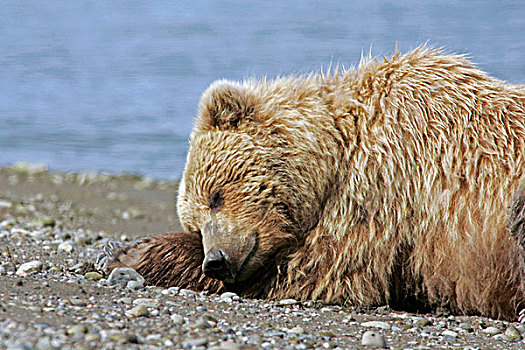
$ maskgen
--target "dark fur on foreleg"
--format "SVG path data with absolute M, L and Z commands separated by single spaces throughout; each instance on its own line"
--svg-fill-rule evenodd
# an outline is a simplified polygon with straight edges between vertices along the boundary
M 216 294 L 225 290 L 222 282 L 205 276 L 202 271 L 201 266 L 204 258 L 204 254 L 200 236 L 196 234 L 186 233 L 166 233 L 158 236 L 147 238 L 135 243 L 121 247 L 111 253 L 106 270 L 109 272 L 118 267 L 130 267 L 134 269 L 145 278 L 147 284 L 164 287 L 177 287 L 190 289 L 198 291 L 208 291 Z

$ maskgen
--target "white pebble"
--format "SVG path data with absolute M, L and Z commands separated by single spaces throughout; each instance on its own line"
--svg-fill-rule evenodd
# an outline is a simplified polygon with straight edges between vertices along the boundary
M 0 208 L 11 208 L 12 206 L 12 202 L 3 200 L 0 200 Z
M 457 338 L 458 337 L 458 333 L 450 330 L 446 330 L 442 332 L 442 335 L 445 337 Z
M 170 316 L 170 318 L 175 324 L 180 325 L 184 324 L 185 322 L 184 318 L 181 316 L 177 314 L 174 314 Z
M 283 299 L 279 301 L 279 305 L 293 305 L 298 303 L 297 300 L 293 299 Z
M 384 348 L 386 348 L 386 342 L 384 337 L 380 334 L 376 332 L 372 331 L 368 331 L 363 334 L 361 344 L 365 346 Z
M 138 272 L 131 268 L 117 268 L 112 271 L 107 280 L 107 284 L 110 285 L 118 284 L 127 285 L 128 282 L 133 280 L 139 282 L 144 283 L 145 281 L 144 279 Z
M 180 292 L 181 295 L 190 296 L 195 296 L 197 293 L 194 291 L 186 289 L 181 289 Z
M 58 251 L 63 251 L 67 253 L 71 253 L 73 251 L 74 247 L 72 242 L 70 241 L 66 241 L 61 243 L 60 243 L 57 248 Z
M 490 326 L 483 330 L 483 332 L 489 335 L 495 335 L 501 333 L 501 330 L 499 328 L 492 326 Z
M 300 335 L 304 333 L 304 329 L 302 327 L 298 326 L 294 327 L 287 332 L 295 334 Z
M 150 313 L 145 305 L 140 305 L 140 304 L 138 305 L 126 312 L 126 315 L 128 316 L 137 317 L 146 316 Z
M 240 299 L 236 293 L 230 292 L 226 292 L 222 294 L 221 293 L 220 299 L 223 301 L 230 303 L 234 300 L 238 300 Z
M 32 262 L 25 263 L 21 265 L 18 269 L 15 274 L 19 276 L 25 276 L 30 273 L 35 271 L 39 271 L 43 268 L 43 263 L 40 261 L 30 261 Z

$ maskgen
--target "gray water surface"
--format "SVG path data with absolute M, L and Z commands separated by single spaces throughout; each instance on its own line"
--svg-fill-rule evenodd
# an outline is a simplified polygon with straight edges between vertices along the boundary
M 187 142 L 201 92 L 213 81 L 220 78 L 237 79 L 317 71 L 334 63 L 350 66 L 358 62 L 362 53 L 378 56 L 393 54 L 396 43 L 401 51 L 412 49 L 427 41 L 433 46 L 443 46 L 450 52 L 465 53 L 493 76 L 516 83 L 525 83 L 525 1 L 359 1 L 154 1 L 2 1 L 0 5 L 0 167 L 21 160 L 46 163 L 51 169 L 65 171 L 87 171 L 130 172 L 162 179 L 174 179 L 181 175 L 187 150 Z

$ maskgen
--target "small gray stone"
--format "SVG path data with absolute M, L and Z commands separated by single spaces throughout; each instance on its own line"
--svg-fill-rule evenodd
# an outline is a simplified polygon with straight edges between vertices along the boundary
M 174 314 L 170 316 L 170 318 L 175 324 L 180 325 L 184 324 L 185 322 L 184 318 L 181 316 L 177 314 Z
M 73 251 L 74 247 L 74 243 L 70 241 L 66 241 L 61 243 L 60 243 L 57 248 L 58 251 L 62 251 L 67 253 L 71 253 Z
M 237 294 L 232 292 L 226 292 L 222 294 L 221 293 L 220 299 L 223 301 L 230 302 L 234 300 L 238 300 L 239 298 Z
M 140 304 L 134 307 L 126 312 L 126 315 L 134 317 L 137 317 L 148 316 L 149 314 L 148 308 L 144 305 Z
M 78 298 L 70 298 L 69 300 L 70 304 L 74 306 L 83 307 L 87 305 L 86 301 L 83 300 Z
M 213 325 L 210 321 L 203 319 L 199 319 L 193 326 L 193 328 L 200 329 L 208 329 L 213 327 Z
M 119 302 L 123 304 L 128 304 L 128 305 L 133 303 L 133 300 L 131 298 L 127 297 L 122 297 L 117 300 L 117 302 Z
M 3 200 L 0 200 L 0 208 L 11 208 L 12 206 L 12 202 Z M 1 224 L 0 222 L 0 226 L 1 228 Z
M 388 330 L 390 329 L 390 325 L 388 323 L 380 321 L 368 321 L 370 322 L 365 322 L 361 324 L 362 326 L 367 327 L 372 327 L 379 328 L 383 329 Z
M 132 290 L 140 290 L 144 289 L 144 284 L 142 281 L 130 280 L 132 281 L 128 281 L 127 285 L 127 289 Z
M 300 335 L 304 333 L 304 329 L 302 327 L 298 326 L 296 326 L 289 330 L 289 333 L 291 333 L 295 334 Z
M 424 327 L 432 324 L 433 323 L 429 320 L 424 318 L 420 318 L 420 319 L 415 320 L 414 324 L 419 327 Z
M 386 348 L 386 342 L 384 337 L 380 333 L 372 331 L 368 331 L 363 334 L 361 344 L 365 346 L 379 348 Z
M 508 340 L 508 339 L 505 335 L 500 333 L 501 334 L 497 334 L 492 337 L 493 339 L 498 340 Z
M 75 325 L 71 327 L 70 327 L 66 330 L 66 334 L 68 335 L 72 335 L 83 334 L 87 333 L 88 331 L 87 327 L 83 325 Z
M 197 293 L 194 291 L 186 289 L 181 289 L 180 292 L 181 295 L 188 296 L 196 296 Z
M 138 298 L 133 301 L 134 306 L 135 305 L 143 305 L 147 307 L 154 307 L 158 306 L 159 302 L 157 299 L 145 298 Z
M 511 326 L 507 328 L 504 334 L 506 335 L 509 340 L 513 341 L 519 339 L 521 339 L 521 335 L 519 331 L 513 326 Z
M 179 287 L 171 287 L 169 288 L 164 290 L 163 293 L 166 292 L 168 294 L 175 295 L 179 293 L 180 289 Z
M 41 261 L 30 261 L 32 262 L 25 263 L 21 265 L 18 269 L 15 274 L 19 276 L 25 276 L 30 273 L 33 272 L 37 271 L 41 271 L 43 264 Z
M 182 347 L 187 348 L 196 348 L 202 346 L 206 346 L 208 343 L 208 339 L 206 338 L 197 338 L 195 339 L 188 339 L 182 342 Z
M 279 305 L 293 305 L 298 303 L 298 301 L 294 299 L 288 298 L 290 299 L 283 299 L 279 301 Z
M 446 338 L 456 339 L 458 337 L 458 333 L 450 330 L 446 330 L 442 332 L 442 335 Z
M 130 281 L 135 281 L 140 282 L 144 285 L 145 280 L 138 272 L 131 268 L 115 268 L 108 277 L 107 282 L 108 285 L 116 285 L 114 284 L 126 285 Z
M 35 350 L 51 350 L 55 349 L 55 348 L 51 343 L 50 339 L 47 337 L 40 337 L 35 344 Z
M 469 332 L 473 332 L 474 330 L 474 328 L 468 323 L 460 323 L 458 327 L 463 330 Z
M 234 342 L 232 341 L 223 341 L 225 342 L 221 342 L 219 346 L 219 349 L 224 350 L 237 350 L 241 349 L 242 345 Z
M 501 333 L 501 330 L 499 328 L 492 326 L 490 326 L 483 330 L 483 333 L 485 333 L 492 336 L 493 335 L 495 335 Z

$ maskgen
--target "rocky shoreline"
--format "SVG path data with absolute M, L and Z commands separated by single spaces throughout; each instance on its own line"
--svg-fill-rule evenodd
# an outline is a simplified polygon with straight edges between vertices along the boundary
M 161 182 L 128 175 L 50 173 L 44 167 L 19 166 L 0 170 L 0 349 L 228 349 L 307 349 L 384 347 L 394 349 L 423 349 L 446 348 L 471 349 L 525 349 L 525 326 L 516 322 L 506 322 L 479 317 L 429 314 L 414 314 L 391 310 L 387 307 L 367 310 L 291 300 L 248 300 L 231 293 L 212 295 L 174 288 L 166 289 L 142 285 L 140 278 L 110 279 L 98 273 L 92 264 L 108 241 L 119 240 L 127 241 L 148 235 L 180 230 L 174 208 L 176 182 Z

